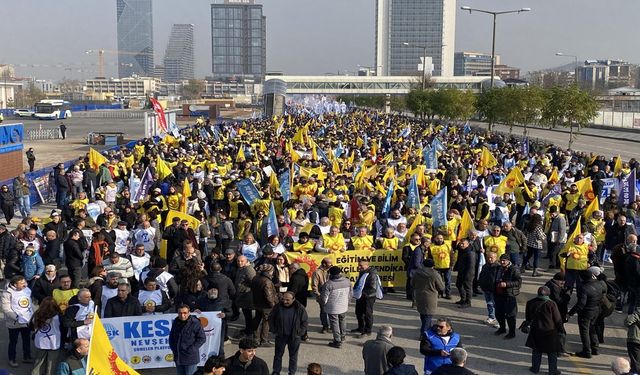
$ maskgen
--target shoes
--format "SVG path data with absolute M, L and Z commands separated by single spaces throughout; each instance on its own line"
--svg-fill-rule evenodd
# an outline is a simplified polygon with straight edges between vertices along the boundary
M 591 350 L 591 354 L 594 355 L 599 355 L 598 350 L 596 347 L 592 347 Z
M 538 370 L 534 370 L 534 369 L 533 367 L 529 367 L 529 371 L 533 373 L 538 374 L 539 372 L 539 368 Z
M 34 362 L 35 361 L 31 358 L 25 358 L 24 360 L 23 358 L 23 363 L 28 364 L 33 364 Z
M 360 334 L 364 332 L 361 329 L 357 328 L 353 329 L 351 329 L 350 332 L 353 333 L 360 333 Z
M 14 368 L 18 368 L 19 366 L 19 365 L 15 360 L 13 361 L 10 360 L 8 363 L 10 367 Z
M 342 343 L 333 341 L 328 343 L 328 346 L 335 348 L 341 348 L 341 344 Z
M 549 375 L 562 375 L 562 372 L 559 370 L 554 371 L 556 372 L 549 372 Z
M 309 335 L 305 333 L 301 338 L 302 341 L 307 342 L 309 340 L 308 336 Z
M 592 357 L 591 353 L 586 352 L 582 351 L 574 354 L 574 355 L 578 357 L 585 358 L 589 359 L 592 358 Z
M 537 277 L 542 276 L 542 273 L 538 272 L 538 271 L 536 268 L 532 274 L 532 277 Z
M 346 338 L 346 335 L 341 335 L 341 342 L 345 342 Z
M 449 300 L 450 300 L 452 299 L 451 295 L 446 295 L 445 294 L 444 299 Z
M 559 353 L 559 356 L 562 357 L 568 357 L 572 355 L 572 353 L 566 352 L 563 352 Z
M 494 331 L 494 335 L 498 336 L 499 335 L 505 334 L 507 332 L 506 329 L 502 328 L 498 329 L 495 333 Z
M 360 334 L 360 338 L 364 337 L 368 337 L 372 335 L 371 332 L 364 332 Z
M 460 303 L 459 308 L 463 309 L 465 308 L 469 308 L 471 307 L 471 303 L 469 302 L 465 302 L 461 304 Z
M 329 327 L 323 326 L 321 330 L 320 331 L 321 334 L 325 334 L 329 332 Z
M 460 300 L 458 301 L 457 301 L 453 304 L 461 305 L 465 303 L 465 302 L 464 300 Z
M 497 323 L 497 320 L 493 318 L 488 318 L 484 320 L 484 323 L 488 325 L 493 325 Z
M 508 340 L 512 339 L 516 337 L 515 333 L 511 333 L 507 334 L 504 338 L 504 339 Z
M 274 344 L 270 341 L 262 341 L 259 346 L 262 347 L 267 348 L 274 347 Z

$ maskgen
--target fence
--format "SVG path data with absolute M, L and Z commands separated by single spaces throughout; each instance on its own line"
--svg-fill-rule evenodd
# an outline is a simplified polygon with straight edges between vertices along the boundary
M 145 111 L 114 110 L 103 111 L 99 110 L 97 111 L 77 112 L 73 113 L 73 117 L 84 118 L 96 118 L 119 119 L 144 119 Z
M 32 141 L 37 140 L 41 140 L 60 139 L 61 135 L 58 128 L 52 129 L 46 129 L 40 128 L 42 129 L 33 129 L 27 130 L 27 138 Z

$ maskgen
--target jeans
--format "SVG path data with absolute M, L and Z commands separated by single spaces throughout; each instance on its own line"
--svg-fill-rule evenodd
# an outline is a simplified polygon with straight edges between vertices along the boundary
M 10 361 L 15 361 L 17 353 L 16 353 L 18 337 L 21 336 L 22 341 L 23 355 L 23 359 L 27 359 L 31 358 L 31 346 L 30 331 L 28 327 L 21 327 L 23 328 L 8 329 L 9 334 L 8 357 Z
M 440 274 L 444 281 L 445 285 L 445 296 L 449 296 L 451 292 L 451 269 L 437 269 L 438 273 Z
M 421 338 L 426 336 L 426 332 L 432 325 L 432 321 L 433 317 L 432 315 L 424 314 L 420 314 L 421 325 L 420 332 L 420 336 Z
M 58 350 L 51 350 L 37 349 L 35 361 L 33 369 L 31 373 L 39 375 L 43 373 L 46 375 L 53 375 L 57 365 L 60 361 L 59 357 L 60 351 Z
M 549 367 L 548 372 L 550 375 L 557 374 L 557 353 L 547 353 Z M 532 368 L 536 373 L 540 370 L 542 358 L 542 352 L 532 351 Z
M 533 266 L 534 270 L 539 267 L 538 266 L 538 261 L 540 250 L 541 249 L 534 248 L 529 246 L 527 249 L 527 252 L 523 261 L 523 265 L 529 264 L 528 263 L 532 256 L 533 256 Z
M 329 327 L 329 318 L 328 314 L 324 311 L 324 305 L 321 303 L 319 303 L 320 311 L 320 320 L 323 328 Z
M 551 243 L 550 245 L 552 249 L 551 253 L 549 255 L 550 265 L 551 265 L 557 268 L 560 266 L 558 255 L 561 249 L 564 247 L 565 243 Z
M 192 375 L 196 372 L 197 368 L 197 364 L 192 364 L 194 365 L 176 365 L 176 374 L 179 375 Z
M 522 264 L 522 262 L 520 253 L 516 252 L 511 252 L 509 253 L 511 264 L 512 262 L 515 266 L 520 267 Z
M 594 325 L 595 321 L 597 317 L 592 317 L 582 316 L 578 315 L 578 325 L 580 337 L 583 347 L 583 352 L 587 353 L 591 353 L 592 348 L 598 348 L 598 340 Z
M 488 316 L 489 318 L 494 319 L 496 318 L 495 313 L 495 309 L 494 294 L 491 292 L 485 292 L 487 291 L 483 292 L 485 300 L 487 306 Z
M 288 374 L 296 374 L 297 370 L 297 359 L 301 341 L 301 337 L 291 336 L 276 336 L 275 341 L 275 351 L 273 361 L 273 371 L 270 373 L 279 375 L 282 369 L 282 359 L 286 347 L 288 347 L 289 357 L 289 363 Z
M 355 311 L 358 323 L 358 331 L 365 333 L 371 333 L 373 324 L 373 308 L 376 298 L 374 297 L 362 297 L 356 301 Z
M 333 341 L 338 343 L 342 342 L 342 337 L 345 336 L 347 331 L 346 326 L 346 313 L 341 314 L 329 314 L 328 317 L 332 331 L 333 335 Z
M 30 216 L 31 216 L 31 210 L 30 197 L 29 195 L 25 195 L 21 197 L 17 197 L 17 201 L 19 208 L 19 210 L 23 218 Z
M 635 373 L 639 371 L 640 371 L 640 344 L 639 344 L 632 342 L 627 342 L 627 349 L 629 356 L 631 368 L 631 373 Z

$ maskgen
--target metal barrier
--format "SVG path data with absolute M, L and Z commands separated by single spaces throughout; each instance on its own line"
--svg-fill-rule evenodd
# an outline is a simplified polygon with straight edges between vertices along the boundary
M 97 111 L 77 112 L 73 113 L 73 117 L 82 118 L 90 118 L 125 119 L 144 119 L 145 111 L 131 111 L 115 110 L 110 111 Z
M 33 129 L 27 130 L 27 138 L 32 141 L 35 140 L 41 140 L 60 139 L 61 135 L 58 128 L 53 129 L 41 128 L 39 129 Z

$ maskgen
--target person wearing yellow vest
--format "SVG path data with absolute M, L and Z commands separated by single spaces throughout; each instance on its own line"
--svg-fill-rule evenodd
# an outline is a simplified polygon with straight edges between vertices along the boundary
M 580 271 L 587 270 L 589 266 L 588 258 L 589 254 L 589 249 L 584 240 L 584 236 L 581 232 L 574 239 L 573 243 L 566 246 L 561 250 L 559 255 L 561 259 L 564 259 L 565 281 L 565 289 L 572 290 L 575 283 L 580 282 L 580 278 L 579 277 Z
M 587 228 L 594 238 L 597 244 L 596 252 L 598 259 L 602 259 L 604 248 L 604 242 L 606 233 L 604 227 L 604 221 L 602 217 L 602 211 L 597 210 L 592 213 L 592 217 L 586 222 Z
M 444 240 L 449 241 L 454 241 L 458 232 L 458 228 L 461 222 L 461 218 L 455 215 L 453 211 L 447 211 L 447 220 L 446 233 L 443 238 Z
M 345 210 L 342 207 L 341 203 L 339 202 L 335 202 L 329 207 L 328 212 L 329 217 L 331 224 L 331 225 L 335 226 L 339 228 L 343 225 L 342 224 L 344 218 L 344 214 Z
M 293 243 L 293 251 L 296 252 L 307 253 L 311 252 L 314 248 L 316 244 L 312 241 L 310 241 L 310 239 L 309 234 L 306 232 L 302 232 L 299 234 L 299 238 L 297 242 Z
M 489 205 L 487 202 L 487 197 L 483 194 L 479 194 L 477 197 L 478 201 L 475 212 L 474 218 L 476 222 L 476 223 L 481 220 L 488 220 L 490 216 L 491 213 Z
M 500 226 L 495 225 L 492 229 L 489 236 L 484 237 L 483 241 L 485 252 L 492 252 L 496 253 L 498 260 L 500 256 L 506 252 L 507 238 L 506 236 L 501 235 L 501 230 Z
M 77 295 L 79 289 L 75 288 L 72 288 L 72 280 L 70 275 L 60 275 L 59 278 L 60 285 L 59 288 L 54 289 L 52 293 L 52 297 L 60 309 L 63 314 L 67 308 L 70 300 L 73 296 Z
M 563 193 L 563 199 L 565 203 L 565 213 L 571 212 L 578 204 L 579 199 L 582 195 L 578 189 L 577 184 L 572 184 L 567 192 Z
M 399 238 L 395 234 L 395 230 L 391 227 L 387 227 L 384 231 L 384 235 L 376 240 L 376 248 L 384 250 L 397 250 L 399 246 Z
M 367 250 L 374 251 L 374 243 L 373 236 L 368 235 L 368 229 L 365 227 L 359 227 L 357 231 L 357 235 L 352 237 L 350 243 L 353 250 Z
M 346 245 L 344 237 L 337 226 L 331 226 L 329 233 L 322 236 L 322 244 L 321 249 L 326 249 L 326 252 L 331 253 L 338 252 L 342 252 L 346 250 Z
M 434 268 L 442 277 L 445 283 L 445 287 L 444 298 L 449 300 L 452 298 L 450 294 L 451 290 L 451 261 L 453 253 L 451 242 L 444 240 L 444 236 L 439 232 L 434 238 L 427 252 L 427 257 L 434 261 Z

